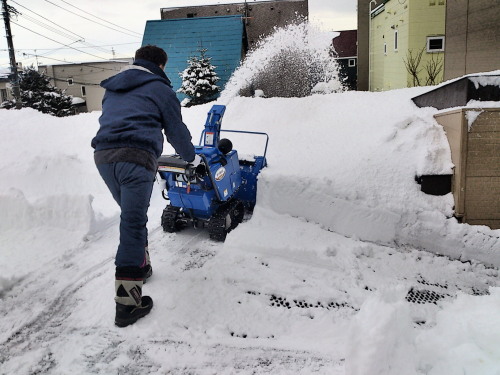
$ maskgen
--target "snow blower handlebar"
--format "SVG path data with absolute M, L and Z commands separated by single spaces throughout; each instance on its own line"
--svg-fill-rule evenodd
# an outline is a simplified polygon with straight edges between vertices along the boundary
M 201 145 L 204 139 L 204 146 L 212 147 L 216 147 L 220 149 L 223 154 L 227 154 L 220 145 L 220 136 L 221 132 L 227 132 L 249 134 L 258 135 L 262 135 L 266 137 L 265 146 L 263 156 L 265 161 L 266 156 L 269 138 L 267 133 L 247 131 L 229 130 L 221 130 L 222 119 L 226 110 L 226 106 L 222 105 L 213 105 L 211 109 L 208 113 L 206 122 L 200 138 L 199 145 Z M 222 141 L 228 141 L 227 139 Z M 232 143 L 231 148 L 232 150 Z
M 195 166 L 185 161 L 177 155 L 171 156 L 162 155 L 158 160 L 159 165 L 158 167 L 158 171 L 163 172 L 171 172 L 180 174 L 185 175 L 187 179 L 191 179 L 195 177 L 201 177 L 206 175 L 206 160 L 202 157 L 203 162 Z

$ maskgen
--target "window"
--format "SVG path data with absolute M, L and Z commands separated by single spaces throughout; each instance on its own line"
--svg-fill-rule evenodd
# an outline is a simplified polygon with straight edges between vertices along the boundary
M 85 97 L 86 95 L 86 88 L 85 86 L 81 86 L 81 91 L 82 97 Z
M 68 78 L 67 80 L 68 86 L 72 86 L 73 84 L 74 83 L 72 78 Z
M 383 46 L 384 50 L 384 55 L 387 55 L 387 43 L 384 43 L 384 48 Z
M 196 17 L 197 13 L 188 13 L 187 16 L 187 18 L 192 18 Z
M 348 59 L 348 67 L 355 67 L 356 65 L 356 59 Z
M 440 36 L 438 37 L 427 37 L 427 52 L 431 53 L 434 52 L 440 52 L 444 51 L 445 38 L 444 36 Z
M 394 50 L 397 51 L 398 49 L 398 30 L 395 30 L 394 33 Z

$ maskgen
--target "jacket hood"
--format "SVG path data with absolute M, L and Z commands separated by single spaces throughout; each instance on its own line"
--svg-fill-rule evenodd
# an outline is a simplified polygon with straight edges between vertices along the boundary
M 136 60 L 133 65 L 129 65 L 123 68 L 121 72 L 101 82 L 100 86 L 108 90 L 118 92 L 126 92 L 150 82 L 155 81 L 163 82 L 171 87 L 171 82 L 162 70 L 154 64 L 143 60 Z

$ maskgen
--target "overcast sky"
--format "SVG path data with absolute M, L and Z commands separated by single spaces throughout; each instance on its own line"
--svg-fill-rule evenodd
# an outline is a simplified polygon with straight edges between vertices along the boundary
M 22 14 L 12 18 L 11 25 L 17 61 L 25 66 L 38 63 L 47 65 L 68 62 L 97 61 L 113 58 L 113 50 L 115 57 L 131 57 L 136 49 L 140 46 L 146 21 L 160 19 L 160 9 L 169 7 L 231 3 L 244 1 L 216 0 L 120 0 L 7 0 L 8 4 L 16 8 Z M 356 0 L 309 0 L 309 11 L 311 21 L 329 31 L 356 29 Z M 9 58 L 4 28 L 2 23 L 0 50 L 0 68 L 9 68 Z M 247 0 L 249 4 L 254 1 Z

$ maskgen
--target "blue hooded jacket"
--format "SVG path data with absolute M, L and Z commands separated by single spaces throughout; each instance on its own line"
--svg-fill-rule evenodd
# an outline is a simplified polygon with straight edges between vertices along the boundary
M 194 146 L 191 142 L 191 134 L 182 120 L 180 104 L 165 73 L 154 63 L 144 60 L 137 60 L 124 71 L 101 82 L 101 86 L 106 89 L 102 104 L 103 111 L 99 119 L 100 127 L 96 135 L 92 140 L 92 147 L 97 151 L 121 148 L 127 148 L 138 149 L 150 152 L 157 158 L 161 155 L 163 148 L 163 130 L 169 142 L 183 159 L 189 162 L 195 158 Z

